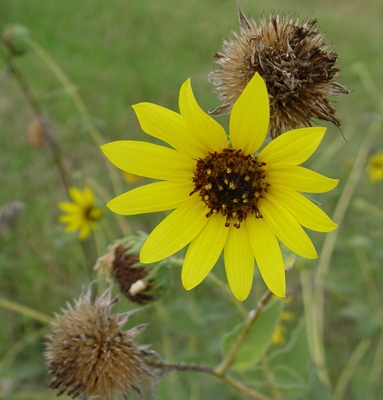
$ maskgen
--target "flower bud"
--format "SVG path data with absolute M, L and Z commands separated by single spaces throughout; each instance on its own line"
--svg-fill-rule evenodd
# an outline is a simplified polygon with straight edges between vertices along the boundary
M 3 32 L 3 41 L 5 45 L 6 45 L 12 56 L 21 56 L 25 54 L 29 46 L 30 34 L 29 30 L 25 27 L 21 25 L 15 25 L 11 25 L 7 26 Z

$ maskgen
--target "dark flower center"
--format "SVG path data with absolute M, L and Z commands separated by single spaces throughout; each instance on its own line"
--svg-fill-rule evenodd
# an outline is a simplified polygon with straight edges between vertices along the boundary
M 96 208 L 92 205 L 89 205 L 83 210 L 84 214 L 84 219 L 88 222 L 95 222 L 100 219 L 102 215 L 102 211 L 100 209 Z
M 265 181 L 265 175 L 263 167 L 267 164 L 258 162 L 256 157 L 249 155 L 244 155 L 241 150 L 225 149 L 220 153 L 216 152 L 210 153 L 204 158 L 198 159 L 193 179 L 195 188 L 190 194 L 198 192 L 202 200 L 207 206 L 209 210 L 205 217 L 220 213 L 226 217 L 225 227 L 230 226 L 230 221 L 235 220 L 234 227 L 239 228 L 242 221 L 246 219 L 248 214 L 252 214 L 257 218 L 263 218 L 258 207 L 258 202 L 269 185 Z

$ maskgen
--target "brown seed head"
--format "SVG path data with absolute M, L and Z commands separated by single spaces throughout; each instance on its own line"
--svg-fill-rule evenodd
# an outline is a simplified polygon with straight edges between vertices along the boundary
M 254 20 L 245 17 L 239 6 L 239 33 L 233 32 L 234 39 L 223 41 L 223 51 L 215 53 L 216 63 L 220 68 L 209 73 L 209 78 L 213 84 L 217 86 L 215 90 L 222 105 L 212 110 L 212 114 L 229 113 L 234 103 L 254 74 L 258 72 L 266 82 L 270 100 L 270 120 L 269 133 L 273 139 L 288 129 L 303 126 L 311 126 L 311 119 L 316 118 L 334 123 L 338 128 L 342 122 L 335 116 L 335 110 L 327 96 L 350 93 L 347 89 L 332 80 L 341 71 L 335 64 L 338 57 L 336 52 L 330 49 L 330 44 L 323 41 L 324 35 L 315 28 L 316 20 L 310 19 L 299 24 L 298 18 L 287 15 L 276 15 L 272 13 L 268 19 L 263 15 L 258 26 Z
M 145 328 L 147 324 L 142 324 L 123 332 L 122 327 L 134 311 L 121 314 L 111 314 L 112 307 L 118 302 L 118 298 L 111 299 L 111 287 L 92 303 L 90 289 L 76 301 L 73 308 L 69 303 L 60 315 L 56 315 L 56 322 L 52 323 L 53 330 L 47 337 L 45 356 L 49 372 L 53 378 L 47 387 L 60 389 L 58 395 L 65 393 L 73 398 L 81 395 L 91 397 L 113 399 L 115 395 L 120 394 L 127 400 L 126 391 L 132 389 L 140 391 L 138 384 L 144 376 L 153 376 L 145 364 L 145 356 L 152 354 L 145 346 L 139 346 L 135 341 L 136 336 Z
M 166 292 L 170 285 L 170 271 L 167 261 L 153 264 L 144 264 L 139 261 L 139 253 L 143 243 L 148 238 L 146 234 L 141 233 L 137 235 L 132 235 L 119 240 L 113 245 L 109 247 L 108 253 L 98 259 L 94 268 L 105 274 L 109 282 L 111 274 L 120 287 L 121 293 L 125 295 L 131 301 L 139 304 L 143 304 L 157 300 Z

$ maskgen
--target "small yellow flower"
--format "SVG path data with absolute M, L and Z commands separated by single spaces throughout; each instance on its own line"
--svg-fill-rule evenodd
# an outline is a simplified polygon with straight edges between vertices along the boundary
M 97 225 L 98 220 L 102 217 L 103 214 L 102 209 L 96 206 L 94 194 L 91 188 L 87 187 L 82 191 L 72 186 L 69 190 L 69 195 L 73 202 L 61 202 L 57 205 L 65 214 L 58 218 L 60 222 L 66 225 L 66 231 L 69 232 L 79 231 L 78 237 L 82 240 L 88 237 L 92 229 L 94 229 Z
M 382 179 L 383 179 L 383 151 L 381 151 L 370 157 L 369 162 L 366 168 L 367 173 L 368 171 L 370 181 L 372 182 L 376 182 Z
M 265 141 L 269 123 L 269 102 L 265 81 L 256 73 L 235 103 L 231 112 L 229 140 L 223 127 L 200 108 L 193 94 L 189 79 L 182 85 L 179 98 L 180 114 L 151 103 L 140 103 L 133 107 L 143 130 L 148 134 L 168 143 L 172 148 L 139 141 L 116 141 L 102 146 L 102 150 L 112 163 L 122 170 L 160 181 L 134 189 L 111 200 L 107 206 L 114 212 L 124 216 L 175 209 L 154 229 L 145 242 L 140 253 L 140 262 L 151 263 L 164 259 L 177 252 L 190 243 L 182 269 L 182 283 L 186 290 L 192 289 L 206 278 L 223 251 L 226 273 L 230 288 L 238 300 L 246 300 L 252 285 L 255 259 L 266 286 L 277 296 L 285 297 L 285 269 L 278 240 L 295 253 L 306 258 L 317 258 L 316 250 L 302 226 L 317 231 L 326 232 L 335 229 L 336 225 L 324 212 L 299 192 L 318 193 L 330 191 L 337 185 L 338 180 L 328 178 L 298 165 L 308 159 L 320 144 L 326 128 L 303 128 L 284 133 L 256 154 Z

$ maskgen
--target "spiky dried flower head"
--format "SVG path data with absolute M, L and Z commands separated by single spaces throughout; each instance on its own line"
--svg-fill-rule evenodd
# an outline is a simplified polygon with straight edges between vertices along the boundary
M 273 139 L 290 128 L 310 126 L 313 118 L 332 122 L 338 127 L 342 124 L 335 114 L 335 109 L 327 96 L 350 93 L 346 88 L 331 80 L 341 72 L 335 65 L 338 57 L 337 53 L 330 49 L 330 44 L 323 41 L 325 35 L 315 28 L 317 19 L 309 19 L 300 23 L 298 18 L 287 15 L 280 15 L 272 13 L 268 20 L 264 14 L 258 24 L 252 19 L 247 19 L 239 6 L 239 33 L 233 32 L 233 39 L 223 41 L 223 51 L 215 53 L 216 63 L 220 68 L 210 72 L 209 79 L 216 86 L 215 90 L 222 104 L 209 112 L 213 114 L 229 113 L 234 103 L 255 73 L 259 73 L 266 83 L 270 100 L 270 117 L 269 134 Z
M 119 284 L 121 292 L 131 301 L 139 304 L 143 304 L 157 300 L 166 292 L 170 285 L 170 270 L 167 262 L 165 261 L 153 264 L 144 264 L 139 261 L 139 253 L 143 243 L 147 239 L 147 234 L 141 233 L 137 235 L 132 235 L 123 239 L 118 240 L 115 244 L 109 247 L 108 253 L 99 258 L 94 269 L 99 270 L 110 280 L 110 275 L 113 275 L 115 281 Z
M 67 308 L 62 310 L 62 314 L 56 314 L 56 321 L 52 323 L 53 331 L 46 336 L 47 340 L 45 355 L 48 369 L 53 378 L 47 387 L 59 389 L 58 395 L 65 393 L 73 398 L 79 396 L 112 399 L 118 394 L 127 399 L 126 391 L 133 389 L 140 392 L 139 383 L 145 376 L 153 376 L 145 362 L 145 357 L 153 353 L 145 346 L 140 346 L 135 341 L 136 337 L 148 324 L 138 325 L 127 331 L 122 331 L 123 326 L 134 311 L 112 315 L 111 310 L 118 301 L 118 297 L 111 299 L 111 287 L 92 302 L 90 288 L 76 300 L 73 307 L 68 303 Z

